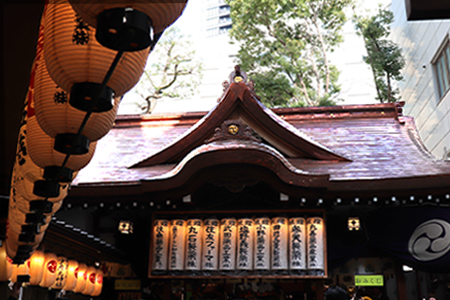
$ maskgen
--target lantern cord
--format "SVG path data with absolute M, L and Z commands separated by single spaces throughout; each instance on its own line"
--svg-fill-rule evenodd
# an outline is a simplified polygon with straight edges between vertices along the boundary
M 91 104 L 82 122 L 72 145 L 63 162 L 61 167 L 65 167 L 70 157 L 74 150 L 75 146 L 80 138 L 81 134 L 91 115 L 95 106 L 98 102 L 101 95 L 105 89 L 107 84 L 113 73 L 125 50 L 120 49 L 116 55 L 107 73 L 104 78 L 100 88 L 97 96 Z
M 61 169 L 57 172 L 56 176 L 50 179 L 50 181 L 55 180 L 61 175 L 62 169 L 67 163 L 74 150 L 77 143 L 81 136 L 81 134 L 89 119 L 92 113 L 95 106 L 98 102 L 102 93 L 105 89 L 109 80 L 118 64 L 125 51 L 123 46 L 118 51 L 113 61 L 110 66 L 108 71 L 104 78 L 100 87 L 97 96 L 93 100 L 90 105 L 82 122 L 77 132 L 76 137 L 73 142 L 61 166 Z M 47 196 L 45 200 L 48 200 L 49 196 Z M 123 43 L 124 46 L 127 43 Z

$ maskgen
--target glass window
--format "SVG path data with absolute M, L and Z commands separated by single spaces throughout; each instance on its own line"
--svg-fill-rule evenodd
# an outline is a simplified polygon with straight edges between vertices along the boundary
M 439 95 L 441 99 L 450 88 L 450 45 L 448 40 L 446 44 L 443 48 L 439 54 L 434 64 L 435 66 L 435 72 L 437 80 Z

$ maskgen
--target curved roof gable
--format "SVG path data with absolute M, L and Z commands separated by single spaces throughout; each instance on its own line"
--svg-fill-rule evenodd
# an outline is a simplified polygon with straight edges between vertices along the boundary
M 262 142 L 270 145 L 288 158 L 299 158 L 329 161 L 351 161 L 346 158 L 333 152 L 324 146 L 314 141 L 277 115 L 261 103 L 245 83 L 232 83 L 225 92 L 218 105 L 206 115 L 187 132 L 176 141 L 150 157 L 130 167 L 135 168 L 147 167 L 155 165 L 180 162 L 185 156 L 196 148 L 214 140 L 214 136 L 222 125 L 227 123 L 229 134 L 234 135 L 233 131 L 238 130 L 239 124 L 249 127 L 261 138 Z

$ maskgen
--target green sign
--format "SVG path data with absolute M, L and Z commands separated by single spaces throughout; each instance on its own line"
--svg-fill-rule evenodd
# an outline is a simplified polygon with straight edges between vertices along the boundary
M 384 280 L 383 275 L 355 275 L 355 286 L 383 286 L 384 284 Z
M 141 281 L 139 280 L 132 280 L 122 279 L 118 279 L 116 280 L 115 281 L 115 290 L 140 290 L 141 286 Z

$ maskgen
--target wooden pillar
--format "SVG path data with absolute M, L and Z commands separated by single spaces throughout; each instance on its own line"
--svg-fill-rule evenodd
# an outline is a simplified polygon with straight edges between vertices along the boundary
M 166 280 L 164 281 L 163 292 L 163 298 L 166 299 L 170 299 L 173 297 L 171 297 L 172 295 L 171 280 Z
M 316 288 L 316 299 L 325 299 L 324 294 L 324 281 L 322 280 L 320 280 L 315 282 Z
M 395 270 L 397 283 L 398 297 L 399 300 L 407 300 L 407 295 L 406 288 L 405 277 L 402 268 L 401 264 L 397 263 L 395 263 Z

